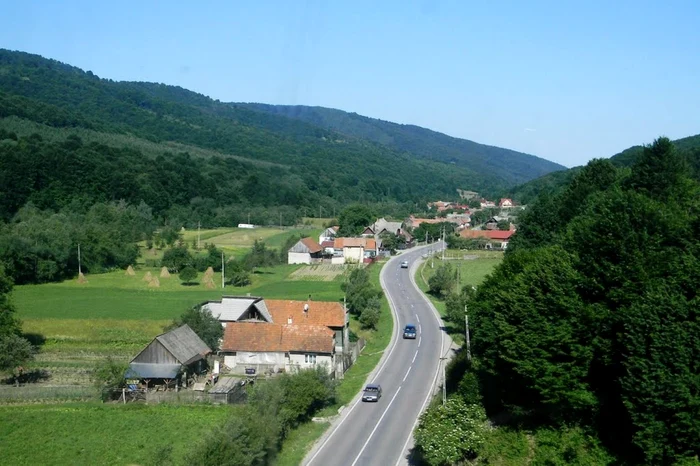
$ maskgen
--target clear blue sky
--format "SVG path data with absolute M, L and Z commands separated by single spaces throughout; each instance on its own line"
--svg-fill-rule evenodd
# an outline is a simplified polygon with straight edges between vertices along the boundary
M 115 80 L 150 81 L 182 86 L 220 100 L 326 106 L 395 122 L 416 124 L 454 136 L 531 153 L 568 166 L 580 165 L 595 157 L 608 157 L 634 144 L 649 143 L 661 134 L 674 139 L 700 133 L 700 1 L 498 1 L 322 1 L 200 2 L 172 0 L 165 2 L 127 1 L 113 2 L 77 1 L 53 2 L 24 0 L 4 4 L 0 47 L 41 54 Z

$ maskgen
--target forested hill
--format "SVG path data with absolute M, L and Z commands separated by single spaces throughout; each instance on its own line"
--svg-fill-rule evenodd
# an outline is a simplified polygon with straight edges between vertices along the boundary
M 556 193 L 565 188 L 568 184 L 583 167 L 575 167 L 568 170 L 550 173 L 516 187 L 503 195 L 510 197 L 523 204 L 531 202 L 539 195 L 545 193 Z M 696 179 L 700 180 L 700 134 L 672 141 L 677 150 L 682 154 L 689 164 L 693 175 Z M 629 148 L 611 157 L 611 162 L 618 167 L 631 167 L 644 152 L 644 146 L 638 145 Z
M 335 109 L 320 107 L 273 105 L 254 103 L 238 103 L 233 105 L 238 108 L 243 107 L 289 117 L 340 133 L 348 137 L 370 140 L 399 151 L 406 152 L 421 158 L 454 164 L 458 166 L 468 167 L 482 173 L 496 173 L 508 183 L 522 183 L 554 171 L 565 170 L 566 167 L 535 156 L 497 147 L 480 144 L 469 140 L 456 138 L 418 126 L 393 123 Z
M 431 198 L 454 197 L 457 188 L 475 190 L 488 195 L 499 192 L 540 172 L 515 176 L 510 169 L 516 162 L 507 163 L 508 170 L 486 164 L 455 164 L 427 158 L 368 139 L 350 138 L 333 130 L 294 118 L 223 103 L 178 87 L 149 83 L 118 82 L 99 78 L 90 72 L 33 54 L 0 50 L 0 128 L 16 140 L 37 133 L 43 140 L 32 139 L 33 150 L 20 143 L 17 148 L 5 137 L 4 150 L 13 154 L 11 167 L 3 167 L 6 182 L 23 172 L 29 188 L 18 191 L 10 188 L 13 206 L 2 206 L 2 217 L 8 218 L 27 200 L 41 207 L 59 208 L 75 198 L 102 200 L 123 199 L 131 203 L 146 202 L 160 217 L 175 206 L 186 206 L 194 199 L 204 200 L 212 217 L 213 209 L 234 206 L 290 207 L 297 212 L 317 211 L 320 204 L 326 211 L 353 202 L 415 204 Z M 78 150 L 87 175 L 100 172 L 101 184 L 64 182 L 62 170 L 52 170 L 48 164 L 71 160 Z M 184 162 L 187 172 L 198 174 L 185 187 L 176 166 Z M 95 152 L 108 159 L 112 167 L 105 169 L 106 160 L 87 154 Z M 78 135 L 81 140 L 65 143 L 68 135 Z M 104 150 L 89 146 L 93 143 L 108 146 Z M 34 201 L 51 199 L 51 206 Z M 61 195 L 46 191 L 49 185 Z

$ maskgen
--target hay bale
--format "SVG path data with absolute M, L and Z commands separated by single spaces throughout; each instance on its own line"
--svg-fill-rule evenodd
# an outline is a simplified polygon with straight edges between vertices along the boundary
M 142 280 L 143 281 L 147 282 L 151 282 L 153 278 L 153 277 L 150 271 L 148 271 L 144 276 Z
M 132 266 L 130 264 L 126 270 L 125 275 L 130 276 L 134 276 L 135 274 L 135 272 Z
M 170 274 L 167 267 L 162 267 L 160 273 L 160 277 L 163 278 L 170 278 Z
M 148 287 L 156 288 L 160 287 L 160 283 L 157 277 L 153 277 L 151 281 L 148 283 Z
M 212 279 L 210 279 L 204 282 L 205 288 L 210 289 L 215 289 L 216 287 Z
M 78 279 L 78 283 L 84 284 L 88 283 L 88 282 L 83 273 L 81 272 L 80 271 Z
M 204 274 L 204 277 L 213 277 L 214 273 L 212 266 L 208 267 Z

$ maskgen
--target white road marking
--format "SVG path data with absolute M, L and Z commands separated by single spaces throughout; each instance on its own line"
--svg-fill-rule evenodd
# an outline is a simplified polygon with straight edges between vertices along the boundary
M 422 337 L 419 337 L 418 343 L 418 347 L 420 347 Z
M 408 376 L 411 370 L 412 366 L 409 366 L 409 368 L 403 379 L 404 383 L 406 380 L 406 379 Z
M 351 465 L 351 466 L 355 466 L 366 447 L 372 438 L 374 434 L 378 428 L 384 417 L 393 403 L 396 397 L 400 393 L 401 386 L 400 386 L 382 415 L 367 439 L 359 453 Z
M 420 324 L 420 320 L 418 315 L 416 312 L 416 318 L 418 323 Z M 413 305 L 412 306 L 413 308 Z
M 415 352 L 417 353 L 415 353 L 413 358 L 412 363 L 414 363 L 418 354 L 418 351 Z

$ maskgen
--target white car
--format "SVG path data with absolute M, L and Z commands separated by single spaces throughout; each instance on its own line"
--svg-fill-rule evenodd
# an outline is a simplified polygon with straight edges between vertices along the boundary
M 408 261 L 403 261 L 402 260 L 400 268 L 401 267 L 402 268 L 408 268 L 409 264 Z

